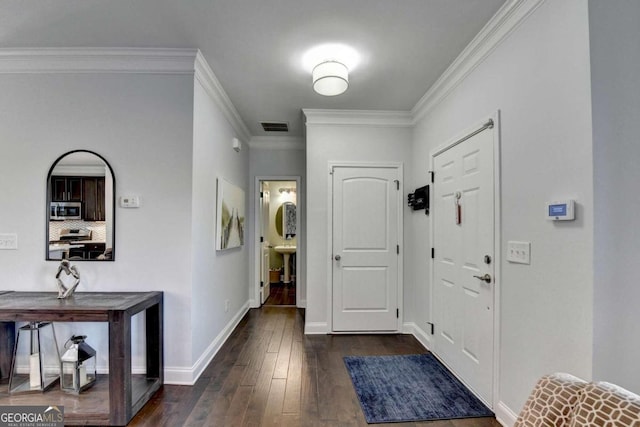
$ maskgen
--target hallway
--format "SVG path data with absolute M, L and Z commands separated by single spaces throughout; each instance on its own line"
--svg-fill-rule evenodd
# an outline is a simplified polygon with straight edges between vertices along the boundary
M 424 352 L 424 348 L 410 335 L 318 335 L 304 336 L 303 331 L 303 311 L 292 307 L 265 307 L 250 310 L 193 387 L 165 385 L 131 422 L 130 426 L 283 426 L 367 426 L 342 359 L 346 355 L 416 354 Z M 393 426 L 468 427 L 492 427 L 500 425 L 492 418 L 413 423 L 400 423 Z
M 277 283 L 272 283 L 270 287 L 270 295 L 265 302 L 264 305 L 269 306 L 280 306 L 285 305 L 296 306 L 296 287 L 295 283 L 287 285 L 279 282 Z

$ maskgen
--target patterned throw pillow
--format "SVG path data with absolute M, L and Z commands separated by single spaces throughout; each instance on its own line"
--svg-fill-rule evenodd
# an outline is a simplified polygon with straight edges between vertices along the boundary
M 572 418 L 572 411 L 575 406 L 582 391 L 588 383 L 572 375 L 563 373 L 556 373 L 544 376 L 539 380 L 520 413 L 513 427 L 559 427 L 568 426 Z
M 596 427 L 640 427 L 640 397 L 630 392 L 623 388 L 613 384 L 604 382 L 590 383 L 584 390 L 575 409 L 575 415 L 569 427 L 581 427 L 585 426 Z

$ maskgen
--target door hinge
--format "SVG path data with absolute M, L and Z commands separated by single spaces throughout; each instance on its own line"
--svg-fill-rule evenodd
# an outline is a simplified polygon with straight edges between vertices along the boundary
M 261 288 L 264 287 L 264 282 L 262 281 L 261 280 L 260 285 Z
M 396 313 L 398 319 L 399 317 L 399 308 L 397 308 Z
M 264 193 L 262 190 L 260 193 L 260 198 L 263 198 L 264 197 Z
M 427 322 L 428 325 L 430 325 L 430 334 L 433 335 L 434 335 L 434 324 L 430 322 Z
M 434 171 L 428 171 L 428 172 L 431 176 L 431 183 L 434 183 L 435 173 Z
M 431 250 L 431 258 L 434 259 L 435 259 L 435 248 L 432 247 Z
M 331 169 L 330 167 L 329 174 L 332 175 L 333 175 L 334 169 L 333 171 L 333 166 Z
M 400 254 L 400 249 L 399 245 L 396 245 L 397 253 L 398 254 Z
M 264 237 L 262 236 L 261 235 L 260 240 L 261 243 L 264 242 Z
M 399 180 L 394 180 L 394 181 L 396 184 L 396 189 L 399 190 L 400 188 L 400 184 Z

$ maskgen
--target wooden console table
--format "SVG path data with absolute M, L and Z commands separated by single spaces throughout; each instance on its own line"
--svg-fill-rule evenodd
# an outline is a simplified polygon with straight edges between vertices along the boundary
M 78 292 L 68 299 L 57 299 L 57 292 L 8 292 L 0 294 L 0 322 L 4 322 L 0 328 L 0 339 L 11 330 L 15 330 L 15 322 L 43 321 L 64 322 L 109 322 L 109 344 L 108 411 L 92 413 L 74 413 L 71 408 L 65 408 L 65 424 L 85 424 L 125 426 L 163 384 L 163 292 Z M 143 311 L 146 313 L 146 379 L 141 387 L 132 385 L 131 358 L 131 320 L 132 316 Z M 0 347 L 0 362 L 12 359 L 13 345 Z M 84 397 L 91 395 L 91 389 L 79 396 L 79 405 Z M 1 376 L 8 375 L 2 368 Z M 42 396 L 47 396 L 51 392 L 47 392 Z

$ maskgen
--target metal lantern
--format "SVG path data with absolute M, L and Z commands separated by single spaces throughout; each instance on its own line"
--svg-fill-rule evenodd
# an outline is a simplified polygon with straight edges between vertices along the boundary
M 73 335 L 65 344 L 66 351 L 61 358 L 61 389 L 66 392 L 77 394 L 93 385 L 96 380 L 96 351 L 84 341 L 87 336 L 79 336 Z
M 19 328 L 13 355 L 9 384 L 10 393 L 42 392 L 53 386 L 60 376 L 59 353 L 53 324 L 49 322 L 32 322 Z

